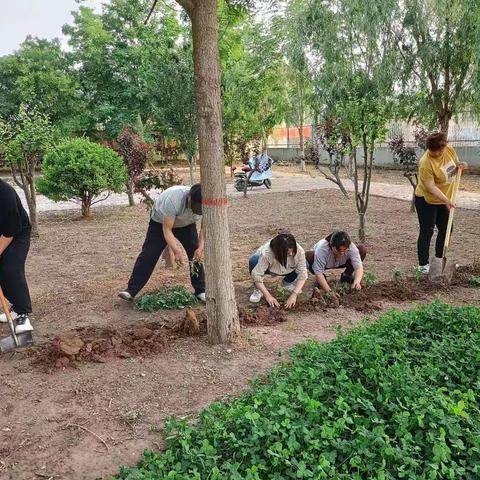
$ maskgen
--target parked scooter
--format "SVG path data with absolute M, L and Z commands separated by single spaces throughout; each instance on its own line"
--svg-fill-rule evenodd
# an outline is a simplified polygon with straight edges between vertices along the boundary
M 262 154 L 254 157 L 249 160 L 248 165 L 244 165 L 239 172 L 234 173 L 234 180 L 233 184 L 235 189 L 240 192 L 245 192 L 247 188 L 251 188 L 264 185 L 267 189 L 271 189 L 272 185 L 271 180 L 273 159 L 266 154 Z

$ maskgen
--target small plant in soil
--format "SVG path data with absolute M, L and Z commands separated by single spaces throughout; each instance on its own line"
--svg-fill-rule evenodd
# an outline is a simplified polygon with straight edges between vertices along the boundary
M 424 274 L 422 272 L 419 267 L 416 267 L 414 270 L 415 279 L 416 283 L 420 283 L 422 279 Z
M 289 297 L 290 297 L 291 293 L 290 291 L 280 286 L 278 286 L 277 289 L 277 300 L 281 303 L 282 303 L 286 302 Z
M 480 276 L 471 275 L 469 279 L 469 284 L 474 287 L 476 288 L 480 288 Z
M 342 296 L 347 294 L 351 293 L 352 289 L 350 284 L 345 282 L 338 282 L 335 286 L 335 292 Z
M 364 273 L 364 277 L 365 286 L 368 288 L 372 287 L 376 282 L 376 277 L 374 273 L 368 271 Z
M 184 286 L 176 286 L 172 287 L 168 287 L 151 294 L 146 294 L 139 298 L 135 303 L 135 308 L 141 311 L 154 312 L 163 309 L 170 310 L 181 309 L 192 306 L 198 303 L 198 301 L 193 294 L 188 291 Z
M 394 268 L 393 272 L 392 270 L 392 276 L 393 282 L 397 285 L 402 285 L 404 282 L 404 273 L 401 269 L 397 268 Z

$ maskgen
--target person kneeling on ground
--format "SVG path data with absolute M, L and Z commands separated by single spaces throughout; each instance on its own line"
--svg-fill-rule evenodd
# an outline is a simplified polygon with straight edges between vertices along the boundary
M 158 196 L 152 209 L 150 222 L 141 252 L 137 259 L 126 290 L 119 293 L 120 298 L 131 301 L 145 285 L 148 281 L 162 253 L 167 245 L 171 250 L 178 265 L 183 265 L 182 253 L 177 246 L 176 239 L 180 241 L 186 252 L 190 263 L 190 273 L 191 281 L 196 296 L 200 301 L 205 302 L 205 278 L 203 265 L 200 261 L 203 255 L 205 238 L 203 222 L 198 236 L 196 223 L 202 216 L 202 205 L 201 184 L 195 184 L 191 186 L 174 186 L 167 189 Z
M 11 314 L 15 324 L 15 332 L 19 334 L 33 330 L 28 314 L 32 312 L 31 300 L 25 274 L 25 264 L 30 246 L 31 234 L 31 225 L 27 213 L 22 205 L 21 201 L 14 188 L 4 181 L 0 179 L 0 284 L 5 296 L 12 306 Z M 0 322 L 7 322 L 7 316 L 3 312 L 0 316 Z
M 266 287 L 263 282 L 264 275 L 267 274 L 283 277 L 282 287 L 291 293 L 285 304 L 286 309 L 295 306 L 297 298 L 303 287 L 308 276 L 304 249 L 297 243 L 293 235 L 289 234 L 280 234 L 259 248 L 249 259 L 249 269 L 255 288 L 250 297 L 250 302 L 257 303 L 264 297 L 269 306 L 276 307 L 280 307 L 279 302 L 274 298 Z
M 360 290 L 364 271 L 363 264 L 367 251 L 366 247 L 362 245 L 356 246 L 351 240 L 348 234 L 343 231 L 336 231 L 314 245 L 313 250 L 306 252 L 306 258 L 310 272 L 315 274 L 317 282 L 317 286 L 326 292 L 331 292 L 335 294 L 330 287 L 325 276 L 325 271 L 330 269 L 345 268 L 341 276 L 340 281 L 351 285 L 353 289 Z

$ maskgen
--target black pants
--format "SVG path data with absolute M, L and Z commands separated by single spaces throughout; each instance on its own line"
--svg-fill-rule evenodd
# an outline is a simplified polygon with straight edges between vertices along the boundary
M 163 225 L 150 219 L 150 221 L 146 237 L 140 254 L 137 259 L 128 284 L 128 291 L 133 297 L 143 288 L 148 281 L 162 253 L 167 245 L 163 232 Z M 184 248 L 191 263 L 195 251 L 198 247 L 199 242 L 197 229 L 195 223 L 184 227 L 172 229 L 173 234 L 180 242 Z M 192 265 L 190 262 L 190 270 L 191 282 L 196 294 L 204 293 L 205 289 L 205 279 L 203 264 L 196 264 L 196 272 L 192 272 Z
M 429 264 L 429 257 L 430 243 L 436 226 L 438 231 L 435 248 L 435 256 L 442 259 L 449 215 L 449 211 L 446 205 L 441 205 L 429 204 L 424 197 L 415 196 L 415 205 L 420 227 L 420 231 L 417 243 L 417 248 L 419 265 L 423 266 Z
M 0 285 L 6 298 L 12 305 L 12 309 L 18 314 L 27 314 L 32 311 L 31 300 L 25 274 L 25 265 L 30 246 L 30 231 L 23 233 L 21 237 L 12 239 L 13 240 L 0 257 Z

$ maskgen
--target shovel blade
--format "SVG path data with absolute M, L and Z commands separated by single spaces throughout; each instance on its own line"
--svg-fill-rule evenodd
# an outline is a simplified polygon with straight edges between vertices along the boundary
M 29 346 L 33 344 L 32 332 L 25 332 L 17 335 L 18 343 L 18 347 L 15 342 L 14 337 L 10 335 L 10 336 L 0 339 L 0 352 L 5 353 L 14 349 L 17 348 Z
M 428 274 L 429 279 L 432 283 L 439 284 L 449 284 L 451 281 L 456 270 L 456 263 L 445 258 L 440 259 L 438 258 L 434 258 L 430 265 L 429 276 Z

